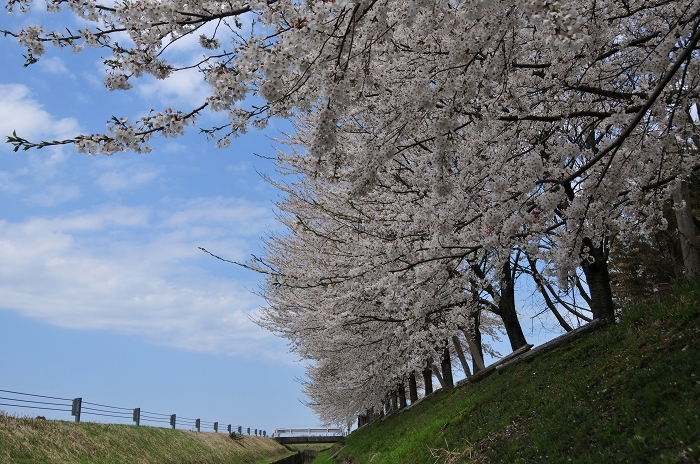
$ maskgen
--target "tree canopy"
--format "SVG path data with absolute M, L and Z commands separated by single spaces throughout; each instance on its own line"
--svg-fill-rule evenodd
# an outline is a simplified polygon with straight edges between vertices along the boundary
M 326 420 L 342 422 L 381 401 L 391 387 L 439 357 L 453 335 L 476 347 L 475 332 L 504 324 L 513 347 L 521 345 L 512 293 L 515 279 L 524 272 L 533 276 L 551 308 L 560 305 L 576 320 L 615 318 L 607 263 L 611 240 L 651 234 L 668 226 L 662 210 L 675 185 L 700 168 L 697 100 L 700 92 L 700 2 L 693 0 L 500 1 L 409 0 L 249 1 L 127 1 L 105 5 L 91 0 L 56 0 L 48 3 L 50 11 L 68 7 L 86 22 L 83 30 L 45 31 L 40 25 L 9 32 L 27 49 L 29 64 L 39 58 L 48 44 L 80 50 L 84 46 L 108 49 L 106 87 L 125 91 L 145 72 L 161 80 L 182 70 L 166 61 L 169 45 L 197 33 L 203 56 L 197 66 L 211 93 L 199 107 L 156 111 L 134 122 L 116 116 L 104 134 L 82 135 L 64 141 L 32 142 L 15 135 L 9 138 L 17 150 L 66 142 L 89 154 L 148 150 L 148 140 L 158 135 L 179 136 L 206 109 L 228 113 L 229 124 L 203 129 L 224 148 L 239 133 L 264 126 L 273 117 L 292 118 L 297 129 L 286 141 L 297 148 L 278 157 L 280 169 L 298 175 L 294 182 L 279 185 L 289 196 L 279 205 L 288 233 L 270 238 L 267 256 L 247 265 L 268 275 L 262 291 L 270 304 L 259 323 L 287 337 L 298 355 L 314 361 L 308 391 L 313 404 Z M 27 11 L 29 1 L 9 0 L 9 12 Z M 586 305 L 571 299 L 577 293 Z

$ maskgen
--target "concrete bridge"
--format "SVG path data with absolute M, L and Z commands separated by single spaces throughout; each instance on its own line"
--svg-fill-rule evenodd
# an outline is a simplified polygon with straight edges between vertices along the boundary
M 276 429 L 271 437 L 281 444 L 293 444 L 316 443 L 334 443 L 343 439 L 344 435 L 342 429 L 332 428 L 292 428 L 288 429 Z

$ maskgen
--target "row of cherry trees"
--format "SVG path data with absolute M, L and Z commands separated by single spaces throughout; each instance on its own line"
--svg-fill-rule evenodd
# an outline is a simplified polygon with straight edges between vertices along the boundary
M 448 387 L 451 352 L 465 370 L 483 368 L 482 333 L 494 335 L 503 327 L 514 350 L 526 343 L 516 312 L 515 282 L 527 273 L 563 329 L 590 319 L 614 320 L 614 307 L 606 261 L 613 238 L 654 231 L 667 226 L 661 208 L 680 181 L 698 168 L 698 127 L 700 4 L 697 0 L 489 1 L 420 0 L 252 1 L 128 1 L 105 5 L 89 0 L 55 0 L 50 9 L 68 7 L 87 22 L 82 31 L 45 31 L 39 25 L 11 32 L 28 50 L 28 63 L 37 59 L 47 43 L 79 50 L 84 45 L 109 49 L 107 87 L 127 90 L 144 72 L 163 79 L 181 70 L 167 62 L 168 44 L 198 33 L 203 56 L 197 64 L 212 94 L 197 108 L 154 112 L 135 122 L 115 117 L 105 134 L 84 135 L 65 141 L 35 142 L 12 136 L 16 149 L 71 142 L 88 154 L 149 149 L 147 141 L 156 135 L 177 136 L 206 109 L 228 112 L 229 124 L 203 129 L 222 146 L 250 127 L 264 127 L 270 117 L 292 117 L 297 131 L 286 139 L 289 149 L 278 154 L 279 167 L 294 180 L 278 184 L 288 198 L 278 206 L 287 232 L 269 239 L 267 255 L 245 265 L 267 275 L 262 292 L 268 303 L 259 323 L 289 340 L 292 351 L 311 361 L 306 388 L 312 406 L 326 422 L 344 423 L 370 409 L 377 410 L 392 392 L 432 388 L 431 371 Z M 29 1 L 8 0 L 9 10 L 28 9 Z M 111 37 L 126 33 L 131 42 L 117 44 Z
M 471 243 L 462 234 L 470 225 L 459 225 L 465 212 L 457 209 L 469 201 L 452 193 L 444 195 L 433 193 L 422 169 L 415 168 L 423 153 L 417 149 L 414 160 L 405 154 L 397 166 L 379 170 L 375 186 L 358 195 L 348 180 L 318 176 L 315 156 L 306 152 L 278 153 L 279 168 L 296 175 L 294 184 L 278 184 L 288 199 L 280 204 L 280 218 L 287 227 L 285 233 L 271 238 L 267 255 L 246 265 L 267 276 L 262 293 L 269 303 L 259 322 L 265 327 L 291 340 L 291 349 L 305 359 L 313 360 L 305 390 L 314 408 L 324 420 L 347 423 L 360 412 L 383 410 L 397 396 L 404 399 L 407 384 L 411 401 L 415 401 L 418 388 L 430 393 L 434 374 L 443 388 L 452 388 L 452 361 L 457 361 L 467 376 L 484 368 L 484 350 L 493 354 L 490 346 L 482 341 L 482 334 L 494 336 L 504 329 L 513 351 L 527 344 L 516 311 L 515 286 L 517 277 L 528 273 L 539 285 L 543 299 L 566 330 L 571 330 L 570 317 L 588 322 L 589 304 L 579 305 L 545 275 L 536 261 L 542 251 L 555 246 L 556 234 L 550 233 L 534 246 L 514 244 L 500 255 L 496 246 L 482 243 L 492 237 L 490 230 L 468 232 L 483 239 Z M 289 142 L 300 147 L 308 147 L 309 126 L 299 127 Z M 337 132 L 337 145 L 348 147 L 354 142 L 354 133 Z M 577 293 L 590 300 L 576 273 L 568 277 L 568 287 L 581 287 Z

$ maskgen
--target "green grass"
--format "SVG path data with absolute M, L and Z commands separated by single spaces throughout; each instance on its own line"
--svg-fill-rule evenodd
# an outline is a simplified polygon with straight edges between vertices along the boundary
M 183 463 L 202 464 L 235 463 L 267 464 L 293 453 L 270 438 L 246 436 L 241 440 L 232 441 L 227 434 L 203 433 L 152 427 L 137 427 L 126 425 L 66 422 L 17 417 L 0 413 L 0 463 L 38 464 L 43 463 L 106 463 Z
M 410 409 L 360 429 L 348 436 L 336 462 L 369 463 L 521 463 L 618 463 L 659 463 L 700 462 L 700 284 L 686 284 L 675 288 L 675 297 L 666 304 L 631 307 L 623 313 L 619 324 L 600 330 L 525 363 L 512 366 L 502 374 L 495 374 L 475 384 L 469 384 L 450 392 L 440 392 Z M 317 459 L 318 464 L 332 462 L 325 453 Z
M 334 461 L 330 459 L 331 453 L 328 449 L 323 451 L 319 452 L 319 454 L 313 462 L 313 464 L 330 464 L 334 463 Z

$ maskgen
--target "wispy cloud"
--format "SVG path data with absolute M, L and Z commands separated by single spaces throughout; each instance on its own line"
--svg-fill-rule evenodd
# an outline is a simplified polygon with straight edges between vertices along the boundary
M 80 196 L 80 189 L 75 185 L 55 180 L 56 175 L 71 155 L 63 146 L 45 148 L 41 151 L 23 152 L 21 154 L 3 155 L 15 157 L 6 159 L 5 169 L 0 172 L 0 190 L 12 194 L 27 193 L 23 199 L 26 204 L 50 206 L 76 199 Z M 0 136 L 5 137 L 16 131 L 17 135 L 31 141 L 60 139 L 74 137 L 80 130 L 77 120 L 70 118 L 57 118 L 49 113 L 32 97 L 30 89 L 22 84 L 0 84 Z M 6 143 L 1 145 L 0 151 L 10 151 L 12 146 Z
M 75 76 L 66 66 L 63 60 L 60 57 L 55 56 L 51 57 L 46 57 L 39 60 L 38 64 L 40 68 L 46 72 L 53 74 L 64 74 L 69 76 L 75 79 Z
M 19 193 L 22 189 L 21 183 L 17 182 L 16 179 L 17 175 L 14 173 L 6 171 L 0 171 L 0 190 L 5 191 L 11 193 Z
M 132 190 L 137 187 L 144 185 L 155 179 L 162 171 L 162 169 L 147 167 L 136 168 L 128 167 L 127 168 L 115 169 L 104 172 L 98 176 L 95 182 L 102 190 L 109 191 Z
M 76 120 L 72 118 L 57 119 L 47 112 L 40 103 L 31 97 L 30 89 L 22 84 L 0 84 L 0 134 L 8 135 L 15 131 L 21 136 L 28 139 L 45 138 L 67 138 L 79 134 L 79 126 Z M 12 146 L 4 144 L 8 150 Z
M 80 197 L 81 195 L 80 189 L 75 185 L 64 185 L 59 183 L 46 186 L 41 190 L 31 194 L 27 197 L 26 202 L 31 205 L 45 206 L 52 206 L 74 200 Z
M 201 198 L 182 203 L 173 203 L 154 208 L 105 205 L 95 210 L 70 213 L 49 218 L 31 218 L 18 222 L 0 221 L 0 306 L 58 326 L 86 329 L 103 329 L 139 335 L 154 343 L 195 351 L 213 353 L 266 355 L 272 357 L 283 355 L 283 351 L 270 335 L 252 323 L 248 316 L 263 302 L 246 288 L 255 285 L 253 279 L 212 276 L 205 268 L 212 265 L 212 260 L 198 250 L 197 245 L 206 245 L 228 256 L 239 259 L 247 254 L 247 238 L 263 229 L 261 222 L 271 222 L 271 212 L 262 206 L 235 199 Z

